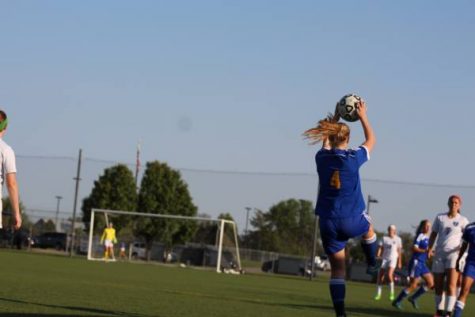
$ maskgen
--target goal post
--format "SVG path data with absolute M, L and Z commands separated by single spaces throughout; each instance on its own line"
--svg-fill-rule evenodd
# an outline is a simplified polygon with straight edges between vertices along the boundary
M 93 261 L 100 261 L 104 260 L 101 256 L 97 256 L 99 248 L 99 234 L 101 233 L 98 229 L 96 223 L 101 216 L 104 224 L 107 226 L 110 221 L 114 222 L 113 217 L 120 217 L 128 219 L 128 223 L 133 225 L 140 217 L 149 218 L 160 218 L 171 221 L 192 221 L 198 224 L 204 223 L 217 225 L 216 238 L 214 245 L 207 245 L 208 248 L 216 249 L 216 272 L 222 272 L 223 264 L 223 255 L 226 251 L 227 259 L 231 256 L 237 265 L 236 269 L 240 272 L 242 268 L 241 263 L 237 230 L 237 226 L 234 221 L 223 219 L 215 219 L 203 217 L 184 216 L 180 215 L 157 214 L 138 212 L 101 209 L 92 209 L 91 213 L 87 246 L 87 259 Z M 186 241 L 183 247 L 198 244 L 191 241 Z M 227 237 L 228 244 L 230 243 L 235 244 L 230 247 L 225 245 L 225 237 Z M 119 231 L 118 240 L 123 242 Z M 184 263 L 180 255 L 180 259 L 176 260 Z M 134 237 L 134 240 L 138 240 L 139 238 Z

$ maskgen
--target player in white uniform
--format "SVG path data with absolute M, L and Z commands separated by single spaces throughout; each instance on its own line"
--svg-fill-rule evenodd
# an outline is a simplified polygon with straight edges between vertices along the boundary
M 380 246 L 378 252 L 378 257 L 382 257 L 382 263 L 381 268 L 379 272 L 377 284 L 377 293 L 374 299 L 379 300 L 381 299 L 382 291 L 382 286 L 385 282 L 386 273 L 390 289 L 390 294 L 389 298 L 392 302 L 395 298 L 394 289 L 394 273 L 396 268 L 401 269 L 402 265 L 401 253 L 402 247 L 402 241 L 400 237 L 396 235 L 396 226 L 391 224 L 388 228 L 388 236 L 384 236 L 380 242 Z
M 12 216 L 14 229 L 20 229 L 22 221 L 20 213 L 19 202 L 19 195 L 16 174 L 16 161 L 14 152 L 10 146 L 6 143 L 2 139 L 6 132 L 8 121 L 6 113 L 0 110 L 0 158 L 1 162 L 0 171 L 0 197 L 1 199 L 3 184 L 6 182 L 12 209 Z M 0 200 L 0 228 L 2 228 L 2 216 L 1 218 L 2 205 Z
M 465 228 L 469 223 L 468 219 L 460 214 L 460 209 L 462 202 L 461 197 L 457 195 L 453 195 L 449 197 L 448 204 L 449 212 L 437 215 L 433 224 L 429 245 L 429 256 L 432 255 L 432 251 L 435 242 L 435 251 L 433 260 L 432 271 L 434 275 L 435 286 L 436 316 L 450 316 L 456 302 L 457 282 L 460 274 L 456 271 L 456 263 L 461 245 L 463 232 Z M 447 280 L 447 294 L 444 293 L 445 279 Z

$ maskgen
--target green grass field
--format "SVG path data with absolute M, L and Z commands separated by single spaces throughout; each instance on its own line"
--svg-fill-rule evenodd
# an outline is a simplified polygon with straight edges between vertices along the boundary
M 196 317 L 200 316 L 239 317 L 334 316 L 329 298 L 327 280 L 320 278 L 313 282 L 306 281 L 300 278 L 268 275 L 251 275 L 235 276 L 194 269 L 187 269 L 145 264 L 89 262 L 84 259 L 1 250 L 0 255 L 1 270 L 0 307 L 0 316 L 157 316 L 166 317 L 179 316 Z M 387 300 L 376 302 L 371 300 L 375 286 L 350 282 L 347 291 L 347 304 L 350 316 L 431 316 L 433 296 L 430 294 L 423 298 L 421 311 L 414 311 L 407 303 L 402 313 L 391 308 Z M 474 316 L 475 310 L 469 303 L 464 316 Z

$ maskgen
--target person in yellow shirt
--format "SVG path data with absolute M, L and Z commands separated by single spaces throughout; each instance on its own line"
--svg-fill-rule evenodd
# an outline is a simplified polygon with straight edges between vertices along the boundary
M 110 256 L 114 261 L 115 259 L 113 248 L 115 242 L 116 244 L 117 242 L 116 236 L 116 232 L 115 230 L 112 223 L 109 223 L 107 227 L 104 229 L 100 242 L 101 244 L 104 243 L 105 251 L 104 255 L 104 259 L 107 261 Z

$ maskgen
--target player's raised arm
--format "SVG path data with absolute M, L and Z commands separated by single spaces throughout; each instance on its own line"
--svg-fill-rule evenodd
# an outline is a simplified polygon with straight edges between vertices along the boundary
M 376 142 L 376 138 L 373 130 L 370 124 L 369 120 L 367 116 L 367 109 L 366 105 L 364 101 L 361 101 L 357 107 L 357 112 L 361 122 L 364 131 L 365 137 L 365 141 L 362 145 L 367 148 L 369 152 L 371 152 Z

